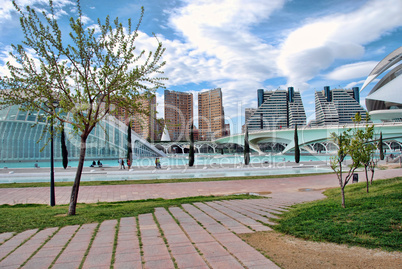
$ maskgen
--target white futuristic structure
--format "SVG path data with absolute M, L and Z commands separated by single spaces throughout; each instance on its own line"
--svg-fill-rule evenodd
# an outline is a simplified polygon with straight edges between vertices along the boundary
M 320 127 L 306 127 L 298 129 L 298 136 L 299 146 L 306 151 L 312 153 L 316 153 L 320 151 L 328 153 L 337 149 L 337 147 L 331 140 L 331 133 L 339 134 L 347 129 L 356 127 L 352 124 L 347 125 L 335 125 Z M 250 147 L 261 154 L 265 154 L 260 148 L 258 144 L 262 143 L 267 144 L 272 148 L 280 149 L 280 153 L 285 153 L 294 149 L 294 128 L 285 128 L 280 130 L 266 130 L 249 132 L 249 139 Z M 378 139 L 381 131 L 382 133 L 384 143 L 390 151 L 396 149 L 402 148 L 402 123 L 385 123 L 375 125 L 375 138 Z M 244 134 L 239 134 L 228 137 L 221 138 L 214 141 L 215 143 L 220 144 L 233 143 L 244 146 Z M 359 128 L 365 128 L 365 123 L 361 123 Z
M 50 146 L 45 143 L 49 141 L 50 135 L 46 128 L 46 116 L 37 111 L 21 111 L 17 105 L 0 109 L 0 161 L 48 161 L 50 154 Z M 98 124 L 96 128 L 92 131 L 87 140 L 86 159 L 118 159 L 126 156 L 127 148 L 127 126 L 114 117 L 110 116 Z M 134 158 L 163 156 L 165 154 L 146 141 L 133 131 L 132 134 L 132 150 Z M 78 160 L 80 152 L 80 136 L 73 134 L 71 126 L 65 125 L 66 140 L 66 144 L 68 151 L 69 160 Z M 55 141 L 54 154 L 56 160 L 61 160 L 61 149 L 60 134 L 55 134 L 54 141 Z
M 401 65 L 402 57 L 402 47 L 400 47 L 392 52 L 379 62 L 376 67 L 372 70 L 361 89 L 362 90 L 375 79 L 389 70 L 382 78 L 372 89 L 366 98 L 366 106 L 373 121 L 402 121 L 402 63 Z

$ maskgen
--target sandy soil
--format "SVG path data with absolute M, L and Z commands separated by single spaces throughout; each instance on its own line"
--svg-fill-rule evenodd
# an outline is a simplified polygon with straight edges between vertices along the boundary
M 356 268 L 388 268 L 402 268 L 402 252 L 387 252 L 379 250 L 368 249 L 359 247 L 349 247 L 345 245 L 341 245 L 330 243 L 313 242 L 274 232 L 256 232 L 258 233 L 238 235 L 249 244 L 263 253 L 276 263 L 282 268 L 295 268 L 299 269 L 308 268 L 343 268 L 347 269 Z

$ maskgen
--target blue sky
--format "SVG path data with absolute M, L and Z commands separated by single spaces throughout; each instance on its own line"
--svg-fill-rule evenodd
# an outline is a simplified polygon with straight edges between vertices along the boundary
M 124 23 L 131 17 L 133 23 L 137 22 L 141 5 L 145 7 L 145 16 L 140 29 L 141 33 L 138 48 L 153 49 L 157 46 L 151 33 L 155 33 L 167 49 L 164 58 L 168 64 L 164 67 L 165 75 L 169 80 L 166 85 L 168 89 L 194 93 L 195 118 L 197 116 L 197 92 L 218 87 L 222 88 L 226 119 L 232 126 L 232 133 L 238 133 L 244 121 L 244 107 L 257 107 L 256 90 L 260 88 L 269 90 L 282 89 L 292 86 L 301 92 L 308 119 L 314 119 L 314 91 L 321 90 L 326 86 L 348 88 L 355 86 L 361 87 L 368 74 L 381 59 L 401 45 L 402 27 L 402 0 L 231 0 L 114 0 L 80 0 L 88 27 L 96 23 L 97 18 L 104 19 L 108 14 L 113 20 L 116 16 Z M 20 44 L 23 38 L 16 14 L 13 10 L 10 0 L 0 0 L 0 75 L 6 74 L 5 63 L 9 58 L 7 54 L 10 49 L 10 44 Z M 73 14 L 71 0 L 53 0 L 59 8 L 60 20 L 68 30 L 67 19 Z M 40 8 L 48 0 L 19 0 L 18 3 Z M 163 89 L 157 92 L 158 109 L 163 117 Z M 367 87 L 362 93 L 362 104 L 371 87 Z

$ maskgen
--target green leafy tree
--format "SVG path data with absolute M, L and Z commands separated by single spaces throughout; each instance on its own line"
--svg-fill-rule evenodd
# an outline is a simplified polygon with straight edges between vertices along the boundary
M 300 149 L 298 140 L 297 125 L 296 123 L 295 128 L 294 136 L 295 152 L 295 162 L 298 163 L 300 162 Z
M 11 76 L 0 77 L 0 105 L 20 105 L 26 110 L 37 111 L 41 110 L 52 118 L 71 125 L 75 133 L 80 136 L 80 155 L 74 183 L 72 189 L 68 214 L 75 215 L 81 176 L 85 158 L 87 138 L 96 125 L 110 113 L 115 112 L 118 107 L 124 107 L 128 113 L 150 113 L 140 105 L 141 95 L 146 94 L 152 95 L 157 88 L 164 86 L 163 82 L 166 78 L 160 77 L 161 69 L 165 63 L 160 60 L 165 50 L 160 42 L 155 38 L 155 51 L 139 51 L 136 47 L 138 31 L 144 12 L 143 7 L 137 27 L 133 28 L 129 19 L 126 27 L 116 18 L 112 23 L 108 16 L 103 23 L 98 19 L 99 34 L 94 28 L 86 28 L 83 21 L 83 16 L 79 0 L 75 2 L 77 13 L 76 17 L 70 19 L 71 33 L 63 35 L 58 23 L 53 1 L 50 0 L 48 9 L 40 14 L 28 6 L 23 10 L 13 1 L 14 6 L 20 15 L 21 27 L 25 38 L 21 45 L 12 45 L 13 51 L 11 55 L 18 64 L 6 63 Z M 57 111 L 53 104 L 54 100 L 59 103 Z M 49 103 L 48 107 L 43 105 L 44 102 Z
M 357 157 L 354 153 L 353 149 L 356 145 L 352 145 L 352 138 L 350 134 L 351 128 L 339 134 L 331 133 L 331 137 L 334 142 L 338 147 L 337 154 L 336 156 L 331 157 L 331 167 L 337 175 L 341 191 L 342 207 L 345 208 L 345 187 L 349 182 L 353 175 L 353 173 L 360 163 L 353 161 L 348 170 L 344 173 L 342 164 L 348 154 L 352 153 L 353 157 Z
M 369 188 L 368 170 L 372 170 L 372 176 L 374 173 L 373 160 L 374 154 L 373 154 L 376 147 L 373 141 L 374 135 L 374 125 L 369 125 L 370 115 L 367 113 L 365 121 L 365 125 L 364 129 L 360 128 L 359 124 L 361 123 L 362 119 L 361 114 L 357 113 L 354 118 L 355 126 L 353 133 L 353 137 L 352 142 L 354 146 L 352 149 L 357 151 L 353 154 L 357 160 L 354 160 L 364 166 L 365 170 L 366 184 L 366 190 L 368 194 Z
M 191 124 L 190 131 L 190 140 L 189 157 L 189 165 L 191 168 L 194 164 L 195 159 L 194 152 L 194 135 L 193 124 Z
M 246 129 L 244 139 L 244 161 L 245 165 L 248 165 L 250 161 L 250 149 L 249 144 L 248 131 L 248 127 L 246 124 Z

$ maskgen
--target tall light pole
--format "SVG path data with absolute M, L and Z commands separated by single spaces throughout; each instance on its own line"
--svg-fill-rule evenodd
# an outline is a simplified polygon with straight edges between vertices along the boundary
M 51 206 L 55 206 L 55 195 L 54 176 L 54 141 L 53 136 L 54 138 L 53 129 L 53 117 L 51 117 L 50 120 L 51 120 L 50 125 L 51 140 L 50 155 L 50 166 L 51 164 L 50 171 L 50 204 Z M 53 100 L 52 107 L 57 108 L 60 102 L 54 101 Z

